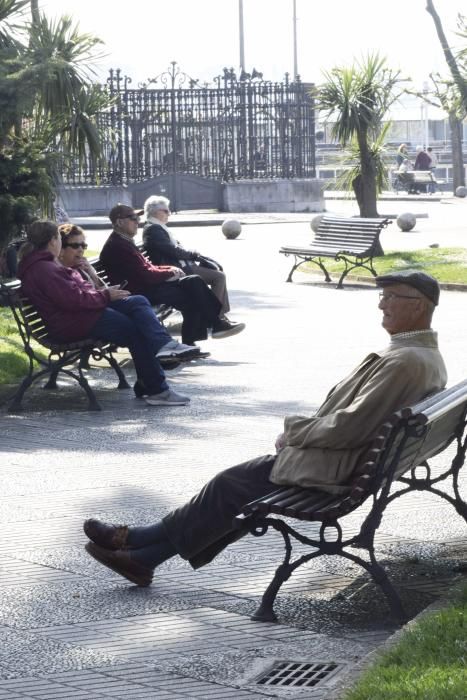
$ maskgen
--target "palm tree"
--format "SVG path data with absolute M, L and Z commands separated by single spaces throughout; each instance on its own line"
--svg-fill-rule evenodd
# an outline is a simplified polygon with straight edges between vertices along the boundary
M 52 22 L 39 12 L 38 3 L 30 0 L 0 0 L 0 174 L 5 176 L 0 182 L 0 210 L 12 209 L 6 220 L 16 221 L 14 232 L 3 226 L 0 232 L 0 246 L 26 222 L 32 213 L 27 208 L 49 215 L 53 196 L 54 168 L 59 154 L 67 159 L 98 159 L 101 155 L 101 141 L 95 118 L 98 111 L 109 105 L 110 100 L 106 92 L 94 83 L 92 66 L 100 40 L 88 34 L 82 34 L 67 16 Z M 14 167 L 21 169 L 21 153 L 28 160 L 22 175 L 37 184 L 35 201 L 33 187 L 28 188 L 28 202 L 23 199 L 15 215 L 16 200 L 11 200 L 10 191 L 16 177 Z M 30 23 L 25 22 L 24 13 L 29 7 L 34 20 Z M 35 178 L 33 161 L 37 158 L 37 171 L 42 173 L 41 178 Z
M 316 105 L 318 109 L 324 111 L 333 123 L 332 134 L 343 146 L 356 142 L 359 161 L 359 168 L 354 177 L 352 183 L 362 217 L 377 217 L 377 192 L 378 166 L 375 149 L 371 145 L 376 143 L 382 128 L 382 121 L 389 108 L 400 95 L 394 91 L 401 80 L 399 72 L 394 72 L 386 66 L 386 60 L 375 53 L 349 67 L 337 67 L 325 74 L 326 82 L 317 88 Z

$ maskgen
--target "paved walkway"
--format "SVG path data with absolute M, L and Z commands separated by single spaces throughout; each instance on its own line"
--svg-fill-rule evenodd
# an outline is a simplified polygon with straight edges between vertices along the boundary
M 94 515 L 113 521 L 151 522 L 185 500 L 220 469 L 271 450 L 285 413 L 309 413 L 321 402 L 328 389 L 370 351 L 387 343 L 380 321 L 375 290 L 370 285 L 349 286 L 341 291 L 299 274 L 295 284 L 283 283 L 290 263 L 276 252 L 281 243 L 310 237 L 308 224 L 279 223 L 272 225 L 245 225 L 240 239 L 226 242 L 216 227 L 180 229 L 182 241 L 223 261 L 229 277 L 235 318 L 247 321 L 246 332 L 232 338 L 204 343 L 213 357 L 169 374 L 172 385 L 193 397 L 189 407 L 153 408 L 112 387 L 113 377 L 109 369 L 90 372 L 104 411 L 89 414 L 79 389 L 65 385 L 52 396 L 37 388 L 26 397 L 26 412 L 15 417 L 0 413 L 3 478 L 0 511 L 2 534 L 0 546 L 0 699 L 104 698 L 205 699 L 258 699 L 266 696 L 309 699 L 331 697 L 347 672 L 393 633 L 382 594 L 352 564 L 325 557 L 302 568 L 284 587 L 276 605 L 280 624 L 252 623 L 249 618 L 280 557 L 282 545 L 275 533 L 261 539 L 245 538 L 197 573 L 181 560 L 172 559 L 160 569 L 150 589 L 136 589 L 86 556 L 81 528 L 82 519 Z M 444 505 L 430 499 L 430 510 L 422 508 L 426 497 L 418 495 L 396 504 L 385 519 L 378 541 L 379 548 L 413 615 L 457 580 L 456 562 L 466 556 L 465 523 Z M 453 383 L 467 376 L 464 293 L 444 291 L 435 322 Z M 257 676 L 278 660 L 336 665 L 326 682 L 301 688 L 259 685 Z M 438 213 L 412 235 L 461 239 L 465 218 L 445 232 Z

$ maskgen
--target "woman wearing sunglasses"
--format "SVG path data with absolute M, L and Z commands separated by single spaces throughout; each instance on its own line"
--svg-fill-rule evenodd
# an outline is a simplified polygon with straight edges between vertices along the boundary
M 88 247 L 83 229 L 76 225 L 69 223 L 60 224 L 58 228 L 61 237 L 62 245 L 59 260 L 64 266 L 77 270 L 85 280 L 93 284 L 96 289 L 107 286 L 99 277 L 85 256 L 85 252 Z

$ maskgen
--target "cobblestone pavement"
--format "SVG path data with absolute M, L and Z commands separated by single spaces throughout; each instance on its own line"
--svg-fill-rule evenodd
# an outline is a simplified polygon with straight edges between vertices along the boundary
M 230 284 L 234 319 L 247 321 L 246 331 L 230 339 L 205 341 L 212 357 L 169 373 L 171 384 L 193 397 L 189 407 L 153 408 L 133 398 L 131 390 L 115 391 L 112 370 L 94 369 L 89 373 L 104 411 L 89 414 L 79 387 L 64 385 L 51 395 L 38 387 L 25 396 L 26 411 L 17 416 L 0 413 L 2 468 L 0 566 L 0 698 L 55 698 L 256 699 L 269 696 L 307 699 L 328 697 L 345 673 L 392 634 L 394 627 L 381 594 L 354 565 L 327 557 L 301 568 L 283 588 L 276 605 L 280 624 L 257 624 L 248 619 L 279 560 L 283 545 L 275 533 L 259 539 L 243 538 L 206 567 L 194 573 L 185 562 L 173 558 L 159 570 L 150 589 L 136 589 L 86 556 L 81 521 L 92 515 L 113 521 L 150 522 L 184 501 L 218 470 L 271 450 L 285 413 L 309 413 L 321 402 L 328 389 L 370 351 L 385 345 L 374 287 L 350 285 L 341 291 L 299 273 L 296 284 L 283 283 L 291 262 L 276 253 L 280 244 L 310 238 L 306 224 L 245 225 L 240 239 L 226 242 L 216 227 L 178 229 L 183 242 L 224 261 Z M 395 505 L 386 516 L 378 540 L 379 551 L 413 615 L 438 596 L 459 577 L 455 565 L 466 556 L 465 523 L 446 506 L 418 494 Z M 460 292 L 443 292 L 435 323 L 453 383 L 466 377 L 465 296 Z M 282 687 L 257 683 L 258 676 L 278 660 L 329 665 L 329 677 L 315 686 Z M 433 221 L 425 234 L 428 239 L 435 233 Z M 355 527 L 356 515 L 348 518 L 348 529 Z M 133 370 L 125 359 L 128 375 Z

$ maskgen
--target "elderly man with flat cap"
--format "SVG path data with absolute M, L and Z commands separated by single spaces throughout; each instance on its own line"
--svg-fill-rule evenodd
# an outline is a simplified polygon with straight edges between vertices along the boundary
M 438 348 L 437 335 L 431 328 L 432 314 L 439 300 L 439 285 L 434 278 L 421 272 L 396 273 L 376 277 L 376 284 L 381 288 L 379 306 L 382 313 L 382 325 L 391 337 L 387 348 L 366 356 L 361 364 L 331 390 L 314 417 L 292 415 L 285 418 L 284 431 L 276 440 L 276 455 L 263 456 L 221 472 L 210 481 L 186 504 L 174 510 L 153 525 L 132 527 L 108 524 L 94 519 L 85 522 L 84 531 L 90 540 L 85 547 L 88 553 L 101 563 L 139 586 L 150 585 L 156 567 L 165 560 L 178 554 L 196 568 L 208 563 L 229 544 L 244 534 L 232 528 L 233 519 L 247 502 L 266 496 L 280 485 L 295 485 L 317 488 L 330 493 L 345 493 L 360 458 L 376 435 L 378 428 L 395 411 L 443 388 L 447 380 L 446 368 Z

